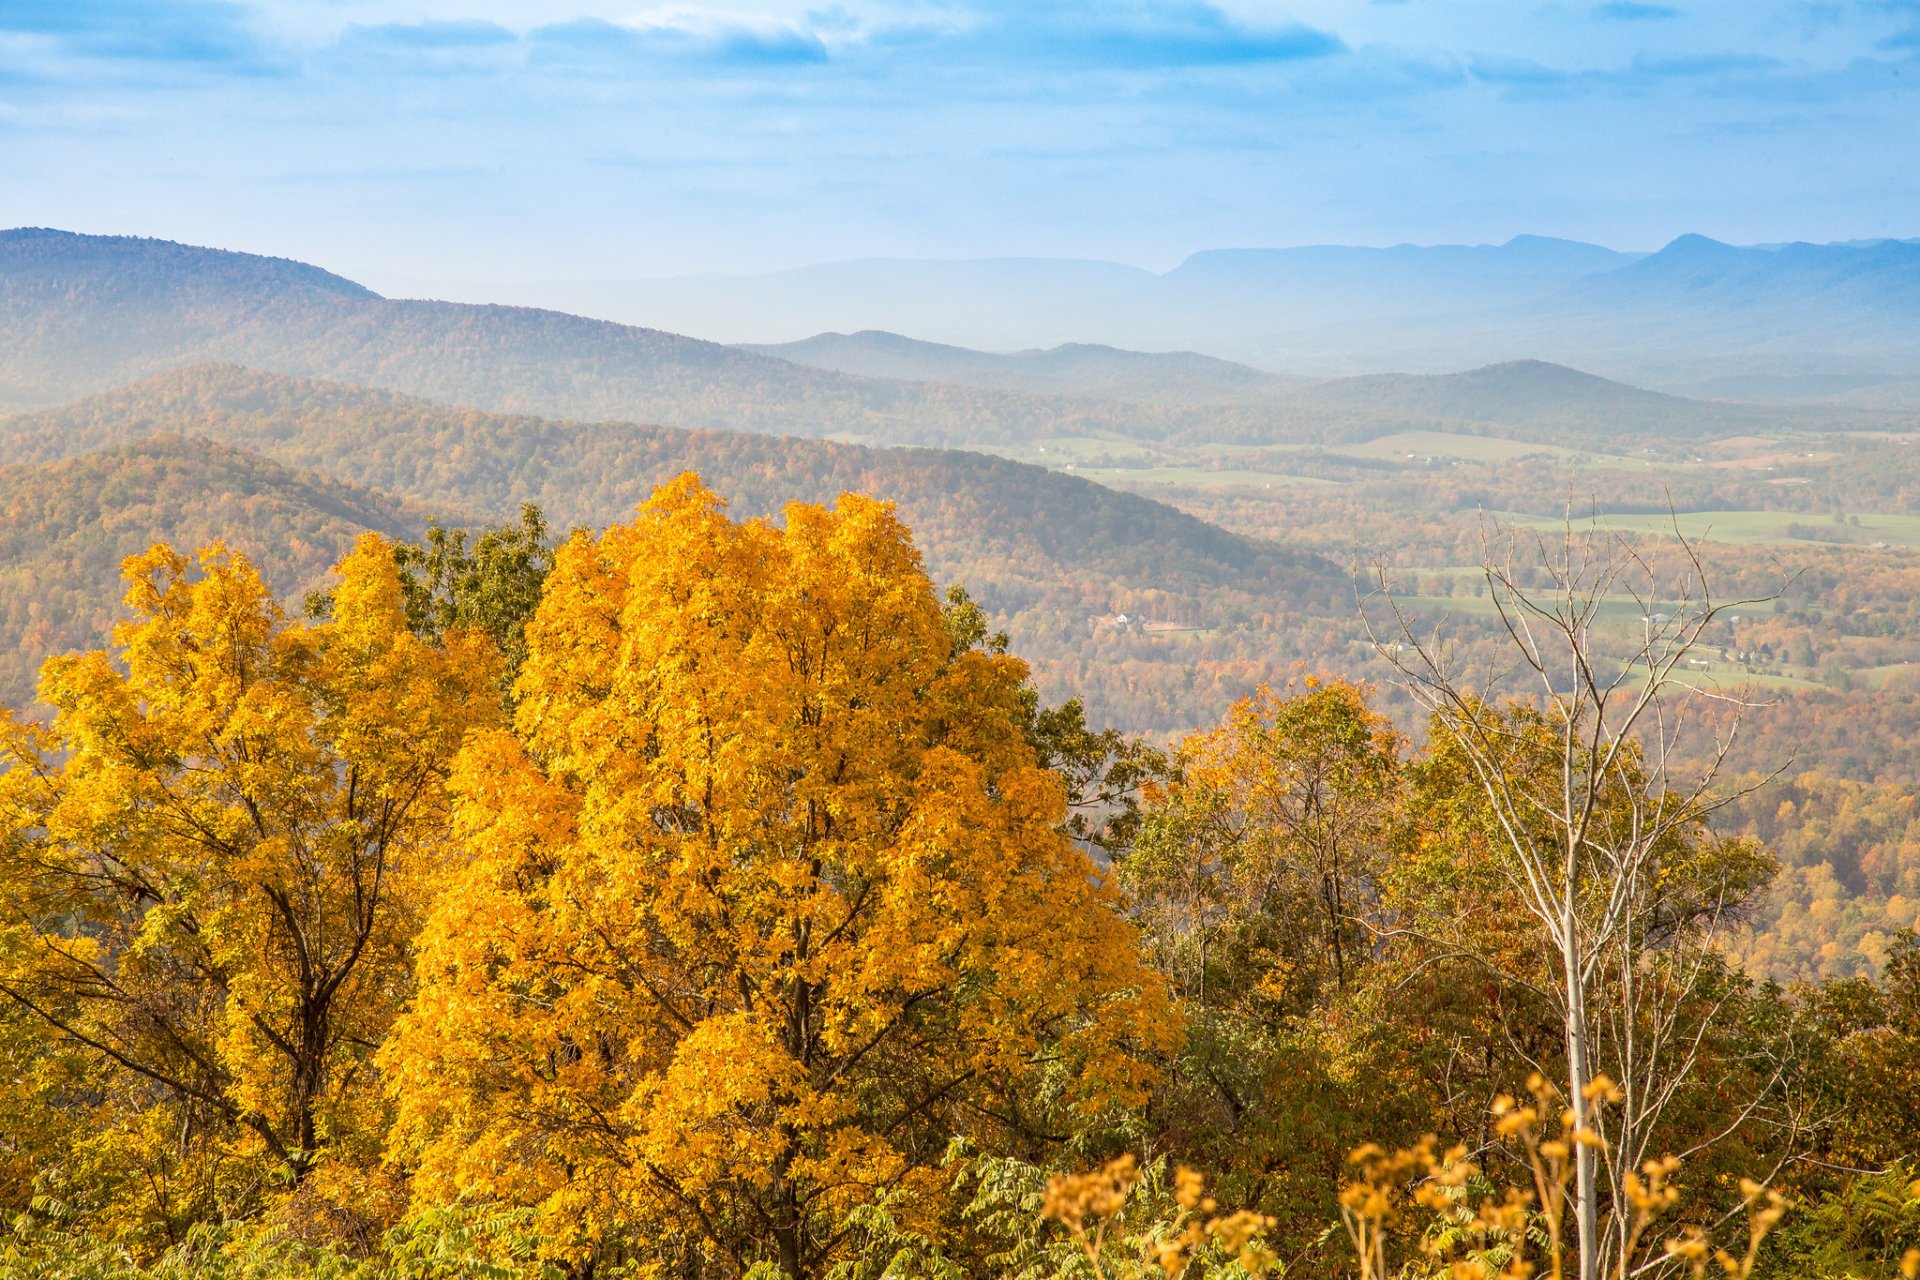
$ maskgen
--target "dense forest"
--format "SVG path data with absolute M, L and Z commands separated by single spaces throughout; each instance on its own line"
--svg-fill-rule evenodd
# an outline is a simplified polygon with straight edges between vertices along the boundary
M 1142 650 L 1156 686 L 1170 691 L 1191 678 L 1168 668 L 1172 656 L 1156 638 L 1121 632 L 1095 634 L 1089 618 L 1133 610 L 1203 628 L 1255 626 L 1284 608 L 1325 616 L 1349 610 L 1354 591 L 1346 575 L 1322 557 L 1225 532 L 1165 505 L 1066 475 L 988 455 L 932 450 L 885 450 L 828 442 L 619 424 L 567 423 L 454 409 L 392 394 L 219 367 L 185 369 L 75 406 L 0 420 L 0 441 L 19 467 L 20 485 L 99 483 L 107 463 L 49 478 L 39 465 L 165 433 L 185 433 L 409 500 L 456 523 L 467 513 L 507 519 L 525 502 L 538 502 L 557 526 L 606 522 L 632 510 L 657 482 L 693 468 L 723 487 L 737 515 L 773 514 L 788 500 L 829 501 L 843 491 L 888 494 L 919 532 L 936 578 L 963 585 L 1011 623 L 1018 638 L 1058 635 L 1077 644 L 1107 636 Z M 100 535 L 24 510 L 11 518 L 30 524 L 20 535 L 38 542 Z M 109 561 L 96 555 L 71 585 L 111 599 Z M 283 566 L 275 549 L 266 562 L 276 581 L 305 581 L 315 566 Z M 1303 654 L 1263 659 L 1260 672 L 1272 675 Z M 189 510 L 197 503 L 154 504 L 150 497 L 139 511 Z M 1063 699 L 1065 668 L 1042 682 Z M 176 536 L 165 522 L 149 526 L 149 537 Z M 66 629 L 53 637 L 66 643 L 90 636 Z M 113 483 L 134 489 L 141 481 L 130 475 Z
M 1396 466 L 1361 482 L 1291 488 L 1253 498 L 1238 490 L 1176 490 L 1168 496 L 1194 514 L 1058 472 L 988 455 L 495 415 L 345 386 L 220 367 L 192 367 L 75 405 L 0 421 L 11 467 L 0 468 L 6 544 L 18 552 L 0 587 L 0 674 L 10 703 L 30 701 L 39 663 L 49 653 L 102 643 L 116 615 L 118 561 L 156 539 L 194 547 L 224 536 L 289 600 L 311 588 L 360 531 L 416 535 L 432 517 L 449 526 L 508 517 L 534 501 L 560 529 L 620 519 L 660 481 L 688 468 L 710 477 L 739 516 L 774 515 L 790 499 L 827 502 L 843 491 L 889 494 L 915 529 L 936 582 L 965 585 L 1028 660 L 1036 688 L 1050 701 L 1078 700 L 1092 723 L 1165 740 L 1214 720 L 1249 689 L 1308 673 L 1384 677 L 1359 616 L 1384 562 L 1404 600 L 1447 626 L 1466 653 L 1490 653 L 1497 640 L 1472 571 L 1487 529 L 1471 515 L 1477 490 L 1500 483 L 1509 509 L 1553 512 L 1553 467 L 1525 459 L 1490 470 Z M 1700 546 L 1715 589 L 1731 597 L 1779 597 L 1716 627 L 1702 649 L 1722 681 L 1773 681 L 1743 715 L 1730 767 L 1748 772 L 1818 773 L 1899 794 L 1915 782 L 1911 713 L 1917 598 L 1909 553 L 1850 541 L 1753 548 L 1708 542 Z M 1757 974 L 1782 978 L 1878 973 L 1892 934 L 1919 924 L 1920 831 L 1873 834 L 1827 810 L 1841 793 L 1820 787 L 1798 813 L 1801 836 L 1766 833 L 1796 864 L 1769 895 L 1746 958 Z M 1826 451 L 1837 487 L 1870 470 L 1888 488 L 1914 469 L 1901 445 L 1865 442 Z M 1860 540 L 1873 531 L 1809 511 L 1813 528 Z M 1382 707 L 1418 727 L 1414 709 L 1385 681 Z M 1773 490 L 1814 508 L 1823 486 L 1797 485 Z M 1727 470 L 1709 471 L 1718 486 L 1766 484 Z M 1611 472 L 1592 472 L 1602 502 Z
M 14 1221 L 0 1260 L 20 1277 L 452 1278 L 1117 1276 L 1595 1276 L 1887 1277 L 1920 1269 L 1920 942 L 1884 930 L 1877 977 L 1761 984 L 1728 959 L 1775 877 L 1805 864 L 1785 811 L 1835 787 L 1802 779 L 1768 816 L 1744 785 L 1656 752 L 1664 702 L 1698 696 L 1674 677 L 1716 605 L 1703 601 L 1627 650 L 1510 575 L 1487 580 L 1506 604 L 1538 599 L 1569 643 L 1551 669 L 1645 671 L 1547 699 L 1484 699 L 1402 650 L 1423 723 L 1389 720 L 1366 686 L 1307 678 L 1257 691 L 1166 749 L 1091 728 L 1078 704 L 1049 705 L 976 602 L 936 588 L 892 507 L 858 495 L 738 521 L 695 477 L 678 477 L 623 521 L 546 546 L 537 512 L 491 531 L 362 536 L 298 615 L 236 550 L 150 548 L 125 562 L 127 619 L 104 650 L 50 659 L 39 686 L 52 717 L 4 719 L 0 883 L 0 1196 Z M 1825 804 L 1893 840 L 1907 806 L 1845 786 Z M 314 488 L 311 507 L 354 511 L 354 491 Z M 1713 820 L 1751 795 L 1741 832 Z

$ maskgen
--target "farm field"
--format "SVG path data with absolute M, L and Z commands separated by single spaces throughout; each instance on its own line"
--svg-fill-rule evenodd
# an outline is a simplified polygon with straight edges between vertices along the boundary
M 1837 521 L 1800 512 L 1751 510 L 1681 512 L 1674 515 L 1599 515 L 1594 521 L 1602 527 L 1627 532 L 1666 536 L 1677 532 L 1686 538 L 1738 544 L 1747 543 L 1793 542 L 1820 545 L 1843 545 L 1870 548 L 1877 543 L 1891 547 L 1920 548 L 1920 515 L 1862 512 Z M 1523 528 L 1559 527 L 1560 522 L 1520 513 L 1504 512 L 1500 516 Z

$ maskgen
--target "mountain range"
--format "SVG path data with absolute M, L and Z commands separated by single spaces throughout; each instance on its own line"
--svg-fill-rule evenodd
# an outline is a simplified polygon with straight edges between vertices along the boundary
M 322 378 L 496 412 L 916 445 L 1001 447 L 1061 436 L 1265 444 L 1360 439 L 1420 425 L 1490 424 L 1549 440 L 1640 432 L 1687 437 L 1809 424 L 1825 429 L 1883 425 L 1887 413 L 1913 415 L 1900 405 L 1822 406 L 1813 413 L 1658 395 L 1541 361 L 1513 359 L 1467 374 L 1377 374 L 1311 383 L 1194 352 L 1150 354 L 1085 343 L 1004 355 L 870 331 L 752 349 L 536 308 L 388 298 L 310 264 L 149 240 L 24 229 L 0 233 L 0 406 L 21 409 L 65 402 L 185 365 L 222 362 L 294 377 Z M 1376 273 L 1424 262 L 1436 279 L 1459 279 L 1481 269 L 1495 292 L 1590 267 L 1596 259 L 1579 246 L 1546 241 L 1430 260 L 1418 254 L 1360 258 Z M 1868 279 L 1822 280 L 1860 296 L 1903 297 L 1876 269 Z M 1919 245 L 1857 249 L 1890 270 Z M 1228 263 L 1212 259 L 1192 265 L 1192 279 L 1233 277 Z M 1604 274 L 1654 269 L 1660 254 Z M 1352 255 L 1328 253 L 1323 262 L 1349 272 Z
M 680 278 L 619 283 L 467 286 L 469 292 L 757 344 L 791 342 L 819 332 L 880 328 L 937 342 L 1005 351 L 1081 342 L 1151 350 L 1192 350 L 1285 373 L 1320 377 L 1385 371 L 1438 372 L 1520 358 L 1549 360 L 1664 389 L 1751 396 L 1920 374 L 1920 242 L 1889 240 L 1740 247 L 1685 234 L 1653 253 L 1628 253 L 1571 241 L 1523 235 L 1500 245 L 1209 249 L 1160 274 L 1116 264 L 1049 260 L 950 262 L 864 260 L 757 276 Z
M 938 382 L 991 389 L 1146 404 L 1188 405 L 1278 401 L 1312 384 L 1194 352 L 1144 353 L 1095 344 L 1069 343 L 1050 348 L 997 353 L 919 340 L 883 330 L 863 330 L 849 334 L 829 332 L 783 344 L 743 344 L 743 349 L 808 366 L 871 378 Z

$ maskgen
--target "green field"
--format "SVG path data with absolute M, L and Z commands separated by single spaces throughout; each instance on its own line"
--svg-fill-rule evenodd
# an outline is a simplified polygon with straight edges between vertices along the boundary
M 1328 452 L 1357 459 L 1403 461 L 1409 458 L 1438 458 L 1477 462 L 1499 463 L 1530 457 L 1548 457 L 1562 461 L 1583 460 L 1599 465 L 1640 467 L 1652 465 L 1649 461 L 1582 451 L 1563 447 L 1499 437 L 1416 430 L 1401 432 L 1358 443 L 1336 446 Z
M 1162 452 L 1149 443 L 1119 435 L 1053 436 L 1019 443 L 973 445 L 967 446 L 1015 460 L 1058 469 L 1068 464 L 1083 463 L 1090 459 L 1134 460 L 1149 461 L 1165 457 Z
M 1111 487 L 1134 489 L 1150 487 L 1170 487 L 1208 489 L 1241 488 L 1257 489 L 1282 486 L 1331 484 L 1335 482 L 1321 478 L 1255 470 L 1235 469 L 1219 470 L 1188 466 L 1162 466 L 1158 467 L 1075 467 L 1072 473 Z
M 1920 547 L 1920 515 L 1859 513 L 1860 525 L 1832 523 L 1830 516 L 1809 513 L 1741 510 L 1679 513 L 1677 517 L 1666 515 L 1602 515 L 1596 521 L 1601 527 L 1625 532 L 1672 535 L 1676 530 L 1690 539 L 1731 543 L 1793 543 L 1799 545 L 1845 545 L 1868 547 L 1877 542 L 1908 548 Z M 1561 528 L 1562 520 L 1517 513 L 1496 513 L 1499 518 L 1524 528 L 1545 529 Z M 1794 537 L 1787 528 L 1794 524 L 1813 527 L 1846 540 L 1844 544 L 1829 543 L 1824 539 Z
M 1734 693 L 1743 689 L 1766 690 L 1813 690 L 1827 687 L 1819 681 L 1802 677 L 1782 674 L 1752 674 L 1737 667 L 1717 665 L 1706 669 L 1683 669 L 1676 678 L 1691 687 L 1710 690 L 1720 693 Z
M 1394 599 L 1402 608 L 1424 612 L 1453 613 L 1464 617 L 1487 618 L 1496 614 L 1495 601 L 1489 596 L 1453 596 L 1410 594 L 1396 594 Z M 1642 606 L 1630 597 L 1616 596 L 1603 599 L 1595 619 L 1602 624 L 1614 624 L 1635 629 L 1635 635 L 1642 624 L 1644 614 Z

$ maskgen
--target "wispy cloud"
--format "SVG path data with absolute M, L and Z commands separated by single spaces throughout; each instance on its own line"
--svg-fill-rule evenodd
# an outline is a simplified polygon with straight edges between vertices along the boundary
M 1632 77 L 1667 79 L 1676 78 L 1695 79 L 1775 72 L 1784 68 L 1786 64 L 1779 58 L 1755 54 L 1722 52 L 1675 56 L 1640 55 L 1633 60 L 1626 73 Z
M 996 56 L 1088 67 L 1135 69 L 1252 65 L 1322 58 L 1346 51 L 1346 43 L 1333 33 L 1292 21 L 1257 25 L 1236 19 L 1210 4 L 1155 1 L 1138 4 L 1015 4 L 984 6 L 976 26 L 942 40 Z
M 253 27 L 251 11 L 242 5 L 218 0 L 141 0 L 133 5 L 115 0 L 7 0 L 0 4 L 0 33 L 43 38 L 66 56 L 190 64 L 219 69 L 254 71 L 272 68 L 277 63 Z
M 1606 20 L 1632 22 L 1658 21 L 1679 17 L 1679 10 L 1669 5 L 1639 2 L 1635 0 L 1608 0 L 1608 2 L 1597 5 L 1593 11 L 1595 16 Z
M 1519 6 L 1410 0 L 504 0 L 0 0 L 0 222 L 60 222 L 63 210 L 128 209 L 175 235 L 219 217 L 260 229 L 250 243 L 270 248 L 289 224 L 387 246 L 414 226 L 415 275 L 462 254 L 488 272 L 502 242 L 534 241 L 560 272 L 601 272 L 601 256 L 677 255 L 660 270 L 740 267 L 739 254 L 789 261 L 865 252 L 1053 249 L 1176 258 L 1198 244 L 1302 240 L 1497 239 L 1525 229 L 1652 244 L 1696 224 L 1728 234 L 1739 222 L 1698 217 L 1700 210 L 1875 206 L 1874 231 L 1902 231 L 1920 200 L 1920 156 L 1907 96 L 1920 41 L 1920 0 L 1581 0 Z M 1776 226 L 1753 239 L 1823 234 L 1828 227 Z
M 780 21 L 744 21 L 734 16 L 689 9 L 656 10 L 622 22 L 585 18 L 538 27 L 527 38 L 537 60 L 546 63 L 616 63 L 631 59 L 673 59 L 741 67 L 785 67 L 823 63 L 829 57 L 824 42 L 807 27 Z

